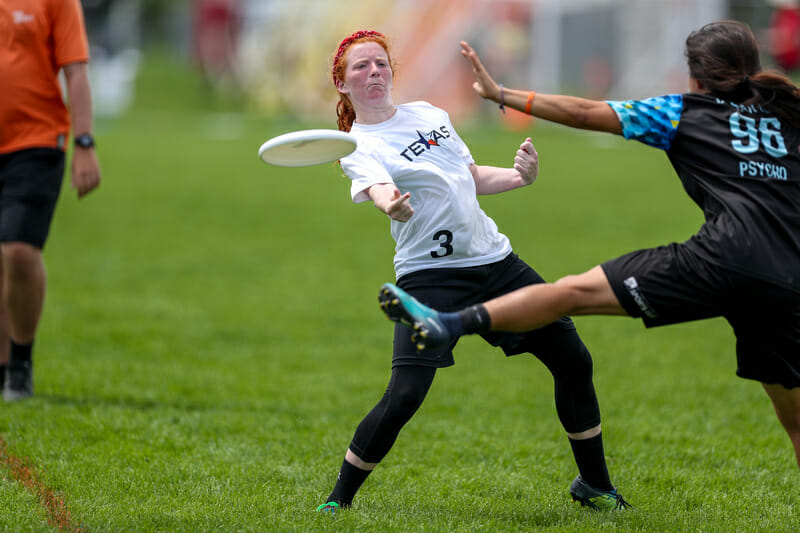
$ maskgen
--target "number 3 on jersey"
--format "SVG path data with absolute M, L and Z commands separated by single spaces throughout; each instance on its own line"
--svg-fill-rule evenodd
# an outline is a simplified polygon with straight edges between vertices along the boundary
M 736 138 L 731 143 L 733 148 L 738 152 L 744 154 L 751 154 L 757 152 L 762 145 L 770 156 L 778 158 L 788 155 L 784 139 L 780 132 L 781 123 L 778 119 L 771 117 L 762 117 L 757 121 L 753 118 L 741 115 L 737 112 L 733 112 L 730 117 L 729 121 L 731 134 Z
M 453 235 L 451 231 L 447 230 L 439 230 L 433 235 L 433 240 L 439 242 L 439 246 L 444 250 L 439 250 L 431 251 L 430 254 L 433 258 L 441 258 L 453 254 L 454 250 L 452 245 Z

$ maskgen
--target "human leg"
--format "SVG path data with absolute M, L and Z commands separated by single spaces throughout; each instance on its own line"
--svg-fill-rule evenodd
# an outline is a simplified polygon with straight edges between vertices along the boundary
M 433 381 L 437 368 L 429 367 L 405 365 L 394 367 L 386 390 L 382 398 L 365 417 L 356 429 L 353 439 L 347 451 L 334 488 L 326 501 L 337 503 L 336 507 L 349 507 L 354 496 L 368 476 L 390 450 L 403 426 L 409 421 L 422 403 Z M 323 504 L 318 510 L 332 510 L 336 508 L 326 508 L 327 504 Z
M 0 166 L 0 182 L 2 189 L 0 196 L 0 261 L 2 267 L 2 306 L 7 314 L 9 360 L 6 383 L 12 388 L 4 387 L 4 398 L 11 401 L 25 398 L 32 394 L 32 368 L 31 351 L 43 308 L 46 285 L 46 275 L 42 251 L 48 236 L 63 178 L 65 153 L 56 149 L 36 148 L 5 155 Z M 0 341 L 4 332 L 0 326 Z M 0 325 L 4 314 L 0 312 Z
M 7 310 L 9 341 L 5 344 L 10 347 L 8 365 L 6 371 L 6 383 L 4 387 L 4 398 L 8 401 L 20 400 L 31 396 L 33 392 L 32 371 L 32 347 L 43 307 L 46 282 L 46 273 L 40 249 L 24 243 L 3 243 L 0 247 L 3 277 L 2 291 L 4 298 L 3 305 Z
M 781 385 L 762 383 L 766 392 L 772 401 L 778 419 L 786 431 L 793 445 L 798 465 L 800 468 L 800 387 L 788 389 Z
M 557 323 L 535 331 L 525 330 L 522 334 L 494 333 L 483 331 L 479 324 L 486 316 L 480 316 L 470 324 L 470 313 L 476 307 L 470 307 L 465 311 L 449 314 L 463 320 L 457 325 L 463 330 L 485 333 L 484 338 L 493 345 L 502 347 L 507 355 L 529 352 L 535 354 L 550 371 L 554 381 L 554 392 L 558 416 L 570 439 L 580 473 L 595 487 L 605 490 L 613 489 L 609 479 L 604 457 L 600 427 L 600 411 L 593 384 L 591 356 L 578 335 L 571 319 L 556 317 Z M 472 289 L 487 298 L 500 294 L 508 294 L 521 287 L 525 290 L 543 287 L 547 284 L 532 268 L 515 256 L 511 256 L 502 261 L 482 268 L 484 275 Z M 430 320 L 424 323 L 438 325 L 437 318 L 448 313 L 428 312 L 429 308 L 397 287 L 383 291 L 382 307 L 391 317 L 392 308 L 399 311 L 392 317 L 405 326 L 415 326 L 419 316 Z M 426 333 L 434 333 L 434 328 L 427 328 Z M 488 319 L 482 323 L 488 325 Z
M 600 410 L 593 382 L 593 365 L 590 353 L 581 340 L 574 328 L 564 329 L 565 324 L 572 324 L 563 318 L 555 324 L 530 333 L 528 347 L 545 365 L 553 376 L 556 410 L 562 425 L 565 429 L 579 474 L 569 488 L 573 500 L 596 510 L 609 511 L 630 506 L 616 490 L 610 479 L 606 462 L 600 420 Z
M 591 355 L 574 329 L 559 329 L 563 324 L 572 322 L 562 318 L 556 324 L 531 332 L 535 354 L 550 371 L 553 377 L 556 409 L 562 425 L 565 429 L 579 474 L 568 488 L 573 500 L 594 510 L 611 511 L 631 507 L 611 482 L 605 457 L 603 439 L 600 422 L 600 410 L 593 382 L 593 364 Z
M 565 277 L 554 283 L 544 283 L 527 286 L 458 312 L 444 313 L 431 309 L 392 284 L 385 284 L 379 293 L 380 306 L 388 318 L 413 330 L 412 337 L 420 350 L 444 346 L 463 334 L 484 333 L 490 331 L 523 332 L 543 327 L 564 316 L 599 314 L 624 316 L 628 314 L 618 301 L 601 267 L 597 266 L 583 274 Z
M 579 473 L 578 478 L 569 489 L 574 499 L 597 509 L 617 508 L 621 500 L 610 480 L 605 458 L 600 421 L 600 410 L 593 382 L 593 364 L 591 355 L 579 336 L 572 320 L 567 317 L 562 317 L 552 324 L 539 329 L 522 333 L 490 332 L 481 336 L 492 345 L 502 347 L 507 356 L 526 352 L 534 354 L 549 370 L 553 378 L 556 411 L 568 438 Z M 488 267 L 489 276 L 481 292 L 484 300 L 511 292 L 522 287 L 544 284 L 545 280 L 532 268 L 515 256 Z M 466 330 L 481 329 L 469 324 L 469 313 L 461 313 Z
M 33 342 L 37 330 L 43 307 L 46 287 L 46 272 L 41 250 L 28 244 L 19 242 L 10 242 L 0 245 L 0 253 L 2 258 L 3 280 L 3 291 L 9 315 L 9 331 L 11 339 L 20 344 L 29 344 Z
M 9 357 L 9 330 L 8 317 L 3 288 L 3 274 L 2 261 L 0 258 L 0 391 L 4 386 Z
M 738 275 L 732 276 L 736 296 L 725 317 L 731 325 L 736 336 L 737 376 L 760 382 L 771 400 L 778 419 L 791 440 L 797 462 L 800 468 L 800 304 L 796 294 L 779 286 Z
M 597 266 L 582 274 L 567 276 L 553 283 L 532 285 L 483 303 L 491 321 L 491 329 L 495 331 L 526 331 L 542 327 L 564 316 L 593 315 L 627 315 L 613 291 L 601 267 Z
M 591 486 L 601 490 L 612 490 L 613 486 L 610 481 L 602 444 L 601 419 L 599 404 L 593 382 L 593 363 L 590 353 L 574 329 L 560 329 L 561 324 L 557 324 L 532 333 L 530 350 L 548 369 L 553 377 L 555 404 L 558 417 L 567 434 L 579 472 Z

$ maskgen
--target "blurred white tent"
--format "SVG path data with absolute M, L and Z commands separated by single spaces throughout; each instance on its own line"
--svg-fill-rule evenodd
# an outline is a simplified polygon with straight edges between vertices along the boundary
M 132 102 L 134 94 L 134 86 L 141 59 L 141 19 L 141 0 L 82 0 L 90 45 L 89 75 L 92 91 L 94 111 L 98 117 L 116 116 L 124 112 Z
M 668 91 L 682 91 L 686 89 L 686 69 L 682 46 L 688 33 L 709 22 L 727 17 L 727 3 L 723 0 L 663 0 L 659 1 L 615 0 L 540 0 L 536 2 L 538 10 L 531 24 L 532 47 L 529 80 L 545 91 L 556 91 L 566 88 L 600 97 L 624 98 L 637 97 Z

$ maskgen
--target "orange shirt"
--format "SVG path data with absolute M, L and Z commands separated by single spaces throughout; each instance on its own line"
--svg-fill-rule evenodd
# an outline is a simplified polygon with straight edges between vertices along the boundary
M 33 147 L 65 148 L 70 126 L 70 117 L 62 97 L 58 74 L 63 65 L 88 61 L 88 43 L 80 0 L 0 0 L 0 154 Z

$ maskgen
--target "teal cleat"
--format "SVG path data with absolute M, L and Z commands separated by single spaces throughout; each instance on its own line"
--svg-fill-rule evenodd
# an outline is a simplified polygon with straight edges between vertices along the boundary
M 416 346 L 418 351 L 445 347 L 453 340 L 448 330 L 439 317 L 439 312 L 423 304 L 400 288 L 387 282 L 381 287 L 378 298 L 381 308 L 388 318 L 405 326 L 413 331 L 411 337 Z
M 600 511 L 611 511 L 629 508 L 632 508 L 615 489 L 610 491 L 600 491 L 593 488 L 587 483 L 579 475 L 572 483 L 569 490 L 574 501 L 580 502 L 582 507 L 586 506 L 592 509 Z
M 340 505 L 337 502 L 331 501 L 318 506 L 317 512 L 322 513 L 327 513 L 334 514 L 341 509 Z

